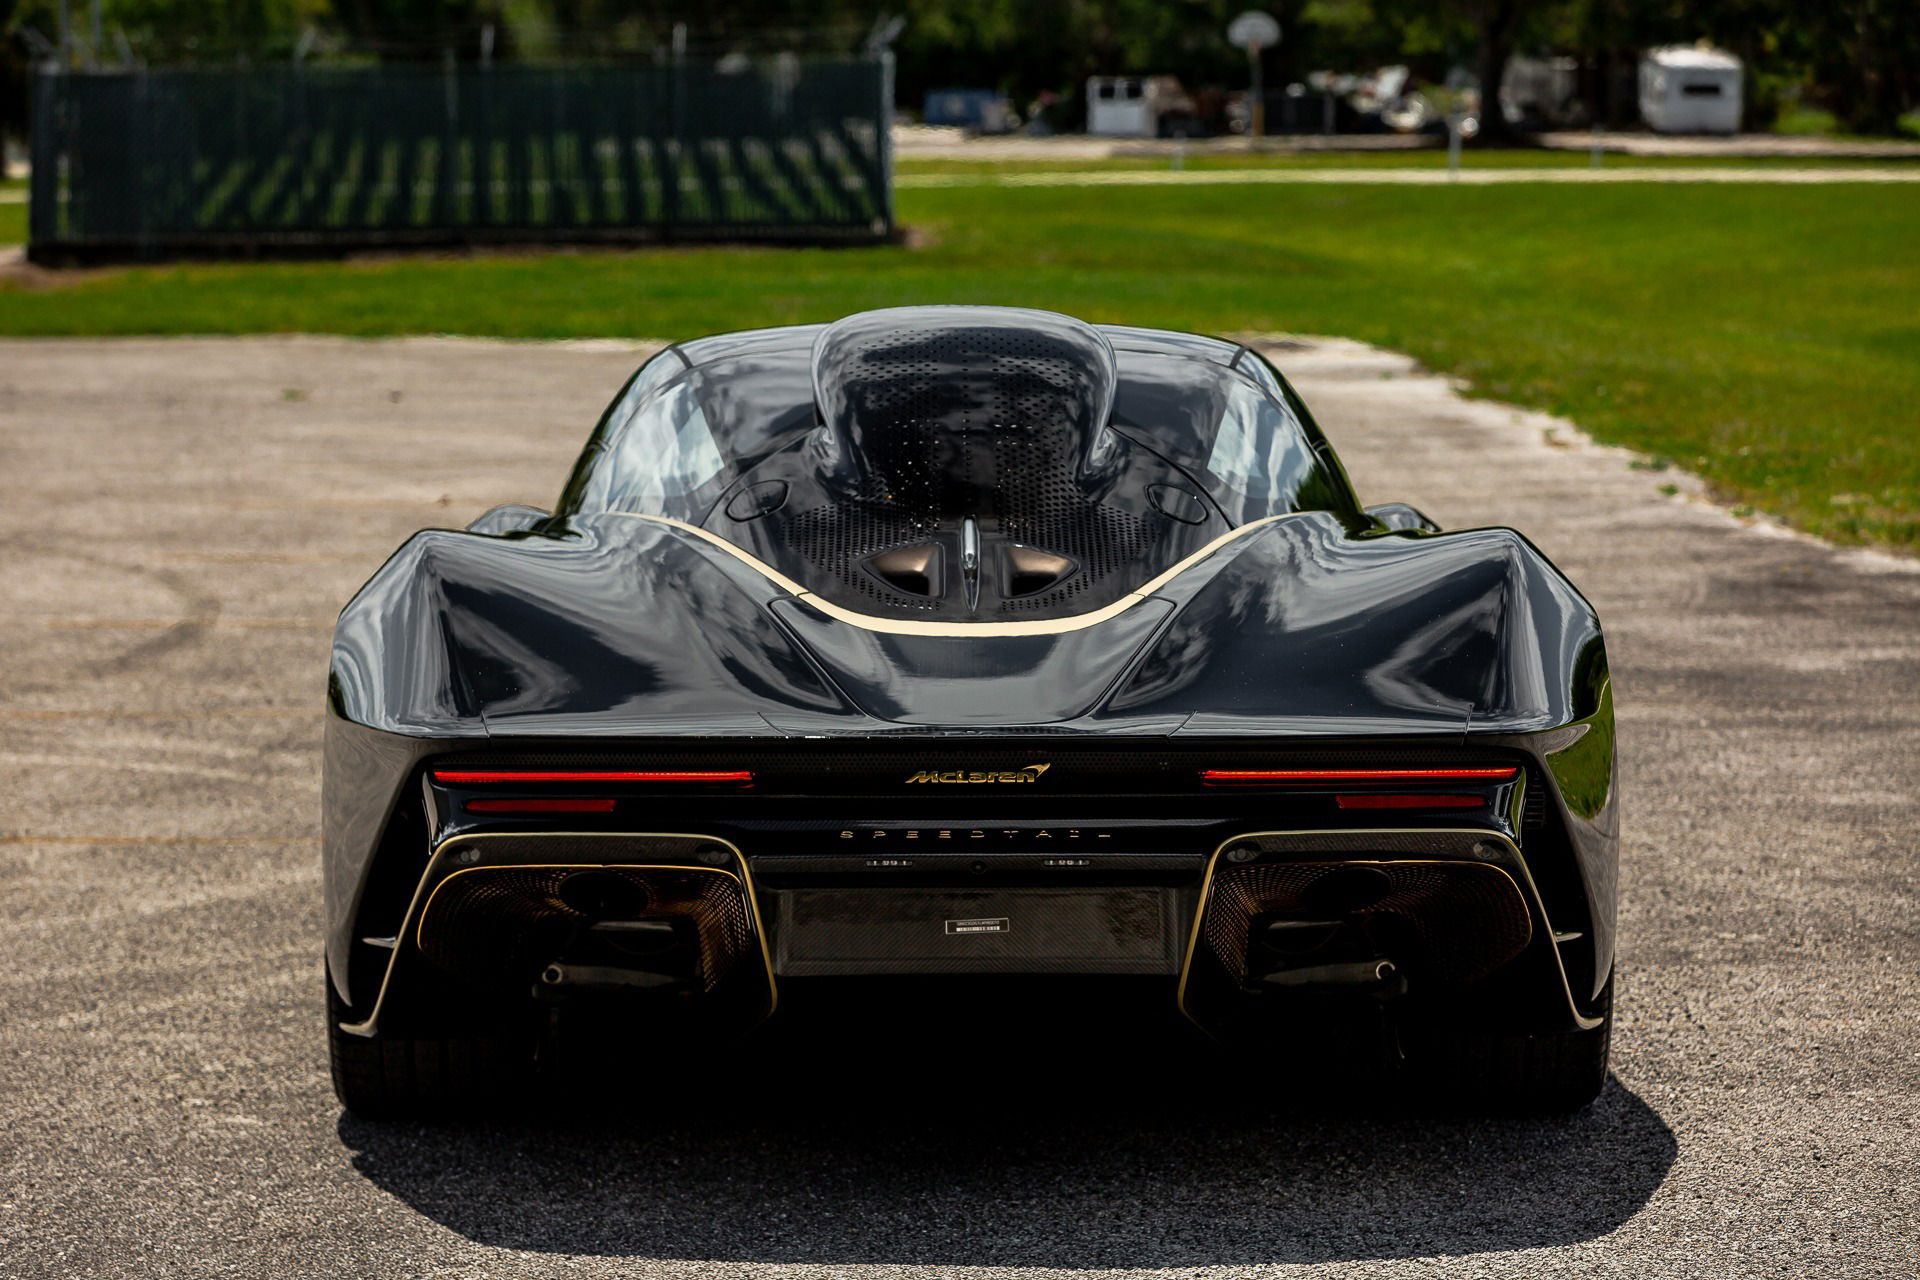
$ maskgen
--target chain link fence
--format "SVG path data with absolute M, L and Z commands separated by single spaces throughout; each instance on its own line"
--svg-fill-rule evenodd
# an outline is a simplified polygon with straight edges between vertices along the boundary
M 29 258 L 42 263 L 136 259 L 188 254 L 268 255 L 477 244 L 752 240 L 797 243 L 871 242 L 892 236 L 891 61 L 885 57 L 855 60 L 780 60 L 743 67 L 680 62 L 651 67 L 298 69 L 97 73 L 41 72 L 34 82 Z

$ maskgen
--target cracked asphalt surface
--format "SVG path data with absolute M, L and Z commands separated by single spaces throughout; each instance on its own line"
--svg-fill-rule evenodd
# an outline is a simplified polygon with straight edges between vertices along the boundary
M 1411 500 L 1450 527 L 1503 522 L 1527 531 L 1593 598 L 1607 623 L 1620 714 L 1624 809 L 1621 1000 L 1613 1082 L 1584 1114 L 1539 1122 L 1422 1115 L 1217 1075 L 1159 1029 L 1089 1017 L 1014 1030 L 979 1012 L 940 1037 L 903 1040 L 885 1019 L 832 1021 L 725 1069 L 656 1086 L 637 1062 L 552 1114 L 462 1127 L 374 1126 L 343 1118 L 327 1086 L 320 997 L 317 819 L 319 713 L 332 614 L 396 543 L 422 524 L 461 524 L 497 501 L 549 501 L 597 412 L 638 359 L 631 345 L 269 339 L 0 343 L 0 486 L 7 508 L 0 656 L 0 938 L 0 1276 L 631 1276 L 1332 1275 L 1913 1276 L 1920 1267 L 1915 795 L 1920 773 L 1920 566 L 1750 527 L 1546 419 L 1460 396 L 1398 357 L 1336 340 L 1276 348 L 1370 501 Z

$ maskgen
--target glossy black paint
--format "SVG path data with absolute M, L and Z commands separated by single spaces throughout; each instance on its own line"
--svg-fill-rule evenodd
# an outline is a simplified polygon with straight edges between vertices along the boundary
M 947 455 L 972 443 L 984 449 L 1000 434 L 1044 435 L 1059 454 L 1046 459 L 1079 489 L 1098 489 L 1113 481 L 1121 443 L 1109 427 L 1118 375 L 1113 348 L 1099 331 L 1076 319 L 1040 311 L 962 307 L 923 307 L 861 313 L 823 329 L 811 352 L 813 398 L 821 423 L 813 453 L 820 468 L 846 495 L 864 497 L 876 481 L 888 491 L 922 485 L 926 452 L 940 453 L 938 471 L 955 467 Z M 944 514 L 965 515 L 991 505 L 995 480 L 962 467 L 935 497 Z M 900 447 L 903 435 L 925 435 L 934 447 L 917 457 Z
M 1237 525 L 1279 513 L 1321 509 L 1353 528 L 1368 523 L 1322 436 L 1294 395 L 1259 356 L 1228 343 L 1127 329 L 1102 329 L 1046 312 L 924 306 L 869 313 L 837 323 L 706 339 L 663 351 L 638 372 L 602 419 L 560 501 L 558 520 L 619 511 L 701 524 L 832 602 L 885 617 L 980 620 L 1072 617 L 1112 603 Z M 920 548 L 931 579 L 905 588 L 872 559 L 878 552 Z M 1023 549 L 1058 557 L 1066 571 L 1051 581 L 1016 572 Z M 963 575 L 966 537 L 977 537 L 982 565 L 976 581 Z
M 1252 528 L 1106 619 L 1051 634 L 900 634 L 829 615 L 685 528 L 613 514 L 567 521 L 540 534 L 492 537 L 428 530 L 406 544 L 341 617 L 332 676 L 338 714 L 388 732 L 449 737 L 572 734 L 606 737 L 807 733 L 867 734 L 904 724 L 1219 736 L 1372 733 L 1514 733 L 1549 729 L 1593 714 L 1600 633 L 1588 606 L 1521 536 L 1498 528 L 1441 535 L 1349 534 L 1327 514 L 1307 513 Z
M 1521 535 L 1501 528 L 1441 533 L 1410 507 L 1361 512 L 1337 460 L 1293 391 L 1260 356 L 1219 340 L 951 307 L 703 339 L 663 351 L 634 376 L 597 428 L 556 509 L 496 508 L 465 531 L 426 530 L 406 542 L 342 611 L 332 657 L 324 798 L 329 968 L 344 1002 L 364 1005 L 377 967 L 356 940 L 395 927 L 433 841 L 477 823 L 423 780 L 422 765 L 445 758 L 756 762 L 768 784 L 727 800 L 671 790 L 622 800 L 618 829 L 715 830 L 755 857 L 791 850 L 798 829 L 933 819 L 959 830 L 1124 818 L 1192 858 L 1235 831 L 1284 825 L 1392 826 L 1392 817 L 1336 813 L 1329 796 L 1224 795 L 1199 789 L 1198 769 L 1333 759 L 1487 756 L 1518 763 L 1547 800 L 1524 830 L 1494 794 L 1485 813 L 1421 816 L 1420 823 L 1508 831 L 1523 847 L 1557 929 L 1582 935 L 1562 950 L 1577 1003 L 1597 996 L 1611 968 L 1617 826 L 1606 658 L 1598 620 L 1577 590 Z M 1012 382 L 1056 428 L 1018 456 L 990 456 L 1012 413 L 981 408 L 1009 378 L 991 332 L 997 324 L 1041 352 L 1040 373 Z M 984 573 L 970 600 L 954 566 L 971 536 L 987 565 L 1025 545 L 1061 553 L 1075 568 L 1046 593 L 1024 600 Z M 1033 790 L 907 795 L 902 763 L 1017 769 L 1041 758 L 1058 762 Z M 935 589 L 925 599 L 859 577 L 876 547 L 936 546 Z M 948 398 L 904 418 L 863 375 L 880 355 L 934 365 L 921 383 Z M 1008 492 L 1037 478 L 1066 494 L 1044 500 Z M 831 518 L 837 541 L 806 538 Z

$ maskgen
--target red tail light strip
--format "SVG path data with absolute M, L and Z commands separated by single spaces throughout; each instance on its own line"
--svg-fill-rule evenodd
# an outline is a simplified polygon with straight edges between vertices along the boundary
M 614 770 L 434 770 L 432 776 L 436 782 L 459 785 L 511 783 L 528 784 L 561 783 L 616 783 L 751 784 L 755 775 L 749 770 L 664 770 L 642 771 Z
M 1499 767 L 1410 769 L 1327 769 L 1239 770 L 1211 769 L 1200 771 L 1204 785 L 1262 785 L 1345 782 L 1407 784 L 1485 783 L 1512 781 L 1517 775 L 1517 767 Z
M 465 801 L 463 806 L 468 812 L 487 813 L 612 813 L 617 802 L 614 797 L 552 798 L 530 798 L 476 798 Z
M 1344 794 L 1336 797 L 1337 806 L 1343 810 L 1482 808 L 1487 804 L 1486 797 L 1459 795 L 1377 794 Z

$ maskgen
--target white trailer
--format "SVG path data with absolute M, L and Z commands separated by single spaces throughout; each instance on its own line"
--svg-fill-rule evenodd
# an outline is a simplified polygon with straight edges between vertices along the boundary
M 1639 104 L 1642 118 L 1653 131 L 1664 133 L 1736 133 L 1741 125 L 1743 68 L 1739 59 L 1722 51 L 1690 46 L 1674 46 L 1647 51 L 1639 65 Z
M 1187 136 L 1199 131 L 1194 104 L 1174 76 L 1093 76 L 1087 80 L 1087 132 L 1092 135 L 1131 137 Z

